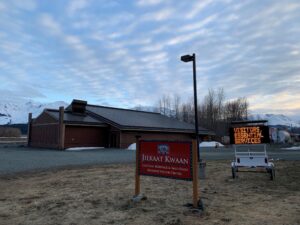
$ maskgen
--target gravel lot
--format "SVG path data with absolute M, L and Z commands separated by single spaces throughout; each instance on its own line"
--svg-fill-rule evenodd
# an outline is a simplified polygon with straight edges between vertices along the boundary
M 5 174 L 28 171 L 41 170 L 64 167 L 90 165 L 97 165 L 116 164 L 133 163 L 135 160 L 135 152 L 133 151 L 116 149 L 103 149 L 79 151 L 78 152 L 72 151 L 61 151 L 45 149 L 9 147 L 8 147 L 6 148 L 0 148 L 0 174 Z M 208 160 L 232 160 L 234 155 L 233 149 L 229 148 L 221 148 L 217 149 L 211 148 L 201 148 L 201 158 Z M 273 148 L 269 148 L 268 154 L 270 158 L 288 160 L 300 160 L 300 151 L 289 151 Z

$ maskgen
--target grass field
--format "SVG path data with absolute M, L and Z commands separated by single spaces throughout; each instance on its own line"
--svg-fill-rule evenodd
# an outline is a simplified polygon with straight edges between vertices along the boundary
M 231 177 L 230 163 L 226 161 L 208 161 L 207 170 L 207 179 L 200 181 L 202 198 L 206 210 L 201 214 L 193 212 L 183 205 L 192 202 L 192 182 L 149 177 L 141 177 L 142 192 L 147 196 L 147 200 L 137 203 L 130 201 L 134 191 L 134 165 L 121 165 L 79 168 L 35 173 L 20 174 L 12 176 L 0 176 L 0 225 L 26 224 L 30 225 L 65 224 L 71 225 L 84 224 L 130 224 L 134 225 L 153 224 L 176 225 L 203 224 L 236 224 L 243 225 L 250 224 L 295 225 L 300 224 L 300 166 L 298 161 L 282 161 L 276 162 L 276 181 L 270 181 L 268 175 L 263 173 L 240 173 L 238 179 L 234 180 Z

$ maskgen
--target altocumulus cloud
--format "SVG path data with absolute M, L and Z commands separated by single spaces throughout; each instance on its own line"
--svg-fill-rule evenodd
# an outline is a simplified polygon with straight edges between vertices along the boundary
M 98 1 L 94 0 L 46 1 L 29 0 L 23 1 L 0 1 L 0 88 L 1 98 L 32 98 L 44 101 L 63 100 L 68 101 L 72 98 L 82 98 L 94 103 L 108 103 L 115 106 L 130 107 L 140 104 L 145 105 L 152 105 L 164 94 L 179 94 L 183 100 L 192 95 L 192 86 L 191 65 L 182 63 L 179 59 L 182 54 L 197 53 L 198 84 L 200 99 L 211 88 L 224 87 L 228 100 L 243 96 L 248 98 L 252 109 L 257 112 L 287 113 L 291 115 L 300 114 L 299 98 L 300 74 L 300 31 L 298 23 L 300 19 L 300 4 L 298 0 L 253 1 L 212 0 L 196 1 L 147 0 L 129 1 Z

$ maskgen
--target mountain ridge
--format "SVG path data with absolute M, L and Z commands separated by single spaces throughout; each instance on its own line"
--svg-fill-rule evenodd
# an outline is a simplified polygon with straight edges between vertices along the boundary
M 20 102 L 0 102 L 0 125 L 13 124 L 20 124 L 27 123 L 28 121 L 28 114 L 32 112 L 33 118 L 34 118 L 38 116 L 45 108 L 53 108 L 55 109 L 60 107 L 58 106 L 63 106 L 65 107 L 69 105 L 65 102 L 61 101 L 59 101 L 48 103 L 43 103 L 37 102 L 30 100 L 26 100 L 28 101 Z
M 26 100 L 23 102 L 6 102 L 4 101 L 0 102 L 0 125 L 13 124 L 22 124 L 27 123 L 29 113 L 33 113 L 33 118 L 37 117 L 45 108 L 57 109 L 61 106 L 67 107 L 69 104 L 63 101 L 59 101 L 47 103 L 43 103 L 37 102 L 30 100 Z M 260 114 L 250 113 L 248 120 L 268 120 L 268 125 L 273 126 L 280 125 L 290 127 L 300 127 L 300 122 L 297 122 L 286 116 L 282 114 Z M 158 109 L 154 107 L 148 106 L 137 106 L 132 109 L 147 111 L 158 111 Z
M 268 120 L 268 125 L 270 126 L 274 126 L 278 125 L 290 127 L 300 127 L 300 123 L 291 119 L 291 118 L 285 115 L 281 114 L 272 114 L 268 113 L 266 114 L 251 114 L 248 119 L 253 120 Z

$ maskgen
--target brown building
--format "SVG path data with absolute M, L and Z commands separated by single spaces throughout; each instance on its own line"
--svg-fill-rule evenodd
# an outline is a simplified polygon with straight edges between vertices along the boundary
M 86 101 L 75 100 L 65 109 L 61 106 L 59 110 L 51 109 L 45 109 L 37 118 L 33 119 L 29 113 L 28 145 L 34 147 L 39 147 L 61 149 L 73 147 L 98 147 L 126 148 L 131 144 L 135 142 L 136 135 L 140 135 L 142 139 L 155 140 L 169 140 L 184 141 L 191 140 L 194 132 L 194 125 L 176 120 L 162 115 L 158 113 L 140 111 L 100 106 L 94 105 L 89 105 Z M 202 139 L 208 137 L 214 133 L 203 128 L 199 128 L 199 134 Z

